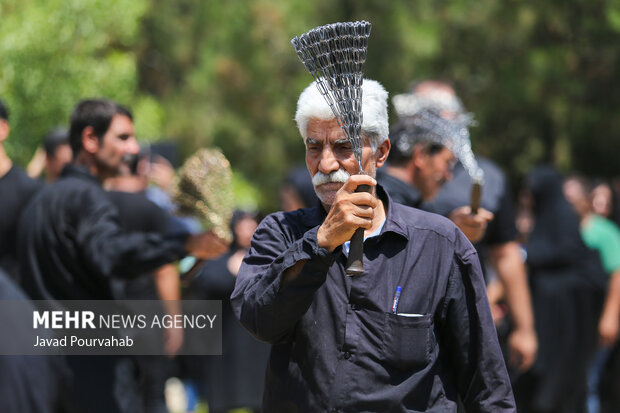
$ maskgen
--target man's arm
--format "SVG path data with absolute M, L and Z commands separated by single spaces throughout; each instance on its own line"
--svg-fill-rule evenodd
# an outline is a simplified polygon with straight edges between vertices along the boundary
M 618 339 L 620 328 L 620 268 L 612 273 L 608 286 L 608 291 L 607 295 L 598 327 L 599 331 L 599 336 L 601 344 L 605 346 L 611 346 L 615 344 Z
M 183 314 L 180 305 L 180 280 L 178 270 L 174 264 L 167 264 L 155 270 L 154 277 L 155 285 L 160 299 L 163 304 L 167 314 L 173 316 Z M 183 328 L 167 328 L 164 332 L 164 345 L 166 353 L 170 356 L 176 355 L 183 342 Z
M 439 322 L 441 323 L 439 340 L 450 367 L 454 372 L 457 388 L 467 411 L 495 413 L 500 412 L 515 412 L 516 408 L 510 382 L 499 346 L 486 295 L 486 291 L 477 254 L 472 252 L 462 258 L 455 257 L 446 293 L 445 301 L 440 313 Z
M 152 271 L 165 264 L 178 260 L 189 253 L 205 259 L 217 257 L 227 250 L 227 244 L 218 238 L 213 233 L 163 235 L 152 233 L 135 232 L 125 233 L 120 226 L 116 208 L 102 191 L 95 189 L 81 193 L 72 208 L 71 214 L 77 221 L 75 239 L 83 259 L 92 267 L 92 271 L 105 277 L 112 275 L 130 277 L 146 272 Z
M 538 344 L 534 326 L 534 321 L 531 301 L 526 272 L 519 245 L 514 240 L 501 244 L 490 246 L 490 257 L 498 276 L 504 287 L 505 297 L 514 328 L 510 335 L 508 342 L 509 346 L 509 360 L 511 364 L 518 367 L 520 371 L 526 371 L 531 367 L 536 357 Z
M 260 224 L 254 235 L 251 247 L 240 268 L 231 300 L 232 307 L 238 319 L 254 336 L 263 341 L 274 343 L 285 341 L 297 322 L 306 312 L 312 303 L 315 292 L 323 285 L 329 268 L 339 254 L 333 254 L 327 250 L 318 246 L 316 235 L 318 227 L 309 230 L 299 239 L 287 239 L 291 235 L 285 233 L 282 228 L 284 221 L 272 214 Z

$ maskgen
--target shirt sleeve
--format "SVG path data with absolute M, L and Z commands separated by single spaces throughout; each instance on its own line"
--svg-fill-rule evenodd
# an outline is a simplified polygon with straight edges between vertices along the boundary
M 484 412 L 516 412 L 513 394 L 503 358 L 501 353 L 491 315 L 477 253 L 471 252 L 463 258 L 455 257 L 448 284 L 446 296 L 441 316 L 442 322 L 440 343 L 443 343 L 450 365 L 455 371 L 457 389 L 467 411 Z
M 318 226 L 307 231 L 298 239 L 288 239 L 279 222 L 271 216 L 264 220 L 258 228 L 252 241 L 252 247 L 244 259 L 238 274 L 234 291 L 231 297 L 232 307 L 238 319 L 256 338 L 274 344 L 286 341 L 298 321 L 310 307 L 315 293 L 324 283 L 328 270 L 340 253 L 332 253 L 325 249 L 318 247 L 317 238 Z M 283 273 L 302 260 L 304 263 L 298 276 L 282 287 Z
M 120 226 L 116 208 L 103 193 L 89 191 L 81 195 L 85 198 L 76 202 L 77 210 L 72 212 L 77 221 L 75 239 L 79 249 L 80 258 L 90 270 L 103 276 L 108 277 L 113 275 L 123 277 L 133 277 L 154 269 L 183 257 L 186 253 L 184 244 L 187 234 L 163 235 L 152 233 L 135 232 L 125 233 Z
M 494 215 L 494 219 L 489 224 L 486 233 L 486 241 L 490 246 L 494 245 L 503 244 L 515 240 L 518 234 L 516 226 L 516 218 L 510 189 L 506 186 L 499 202 L 499 206 Z

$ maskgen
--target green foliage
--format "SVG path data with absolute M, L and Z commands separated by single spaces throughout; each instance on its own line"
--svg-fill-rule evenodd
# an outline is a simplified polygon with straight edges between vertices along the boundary
M 10 108 L 12 133 L 7 143 L 10 155 L 23 165 L 28 161 L 36 146 L 48 130 L 57 125 L 67 124 L 70 112 L 78 100 L 89 97 L 107 97 L 134 107 L 139 133 L 144 122 L 147 133 L 157 136 L 162 121 L 158 101 L 139 94 L 137 88 L 137 64 L 134 50 L 141 17 L 145 13 L 147 4 L 145 0 L 4 0 L 0 20 L 0 59 L 2 66 L 0 73 L 0 94 Z
M 373 23 L 366 69 L 367 77 L 381 81 L 392 94 L 405 91 L 412 81 L 430 77 L 450 80 L 479 124 L 471 131 L 475 151 L 497 160 L 514 178 L 524 174 L 535 162 L 550 161 L 565 169 L 574 168 L 590 174 L 618 175 L 616 155 L 620 150 L 620 117 L 614 115 L 620 103 L 618 45 L 620 38 L 620 2 L 601 0 L 528 1 L 456 0 L 415 1 L 405 0 L 315 0 L 231 0 L 224 2 L 197 0 L 49 0 L 4 0 L 0 5 L 0 62 L 0 92 L 14 111 L 13 136 L 9 140 L 10 152 L 24 162 L 48 127 L 64 122 L 78 98 L 104 95 L 134 106 L 139 136 L 153 139 L 162 135 L 178 140 L 186 156 L 202 146 L 220 146 L 240 176 L 254 186 L 261 192 L 248 197 L 266 211 L 277 207 L 277 189 L 288 168 L 303 161 L 303 147 L 293 120 L 297 96 L 311 80 L 289 44 L 291 38 L 323 23 L 366 18 Z

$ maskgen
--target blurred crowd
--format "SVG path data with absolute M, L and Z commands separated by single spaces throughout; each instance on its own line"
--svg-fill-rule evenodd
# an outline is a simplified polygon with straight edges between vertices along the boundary
M 168 356 L 115 357 L 68 357 L 0 356 L 0 412 L 166 412 L 165 382 L 173 376 L 183 381 L 184 411 L 199 411 L 206 404 L 210 413 L 240 408 L 260 412 L 269 346 L 253 338 L 236 320 L 229 302 L 236 276 L 260 220 L 258 211 L 236 211 L 230 223 L 234 241 L 224 246 L 212 240 L 195 219 L 177 216 L 171 190 L 179 160 L 173 143 L 139 146 L 133 134 L 131 113 L 112 104 L 112 112 L 95 114 L 99 103 L 74 111 L 69 128 L 56 128 L 43 138 L 43 144 L 25 169 L 13 164 L 2 144 L 11 136 L 9 108 L 0 102 L 0 299 L 158 299 L 170 315 L 180 311 L 173 303 L 179 299 L 223 300 L 223 356 L 176 356 L 183 344 L 183 331 L 168 328 L 163 338 Z M 484 178 L 478 182 L 467 166 L 467 153 L 458 148 L 470 145 L 469 136 L 457 138 L 430 134 L 414 121 L 420 110 L 430 109 L 446 120 L 468 130 L 474 122 L 448 82 L 426 81 L 415 84 L 395 102 L 398 117 L 390 131 L 391 150 L 387 165 L 378 171 L 377 179 L 394 201 L 446 216 L 458 226 L 478 250 L 487 283 L 487 293 L 520 413 L 620 412 L 620 179 L 609 181 L 576 173 L 564 175 L 549 165 L 533 167 L 519 191 L 514 191 L 500 165 L 478 156 L 474 159 Z M 288 211 L 319 205 L 313 182 L 305 166 L 298 166 L 283 180 L 280 193 L 281 210 Z M 184 275 L 178 263 L 186 254 L 206 259 L 198 271 Z M 84 218 L 84 223 L 58 222 L 67 217 L 63 207 Z M 70 231 L 78 233 L 79 246 L 68 241 Z M 81 184 L 86 202 L 72 194 Z M 95 183 L 86 183 L 81 174 L 93 176 Z M 477 183 L 479 195 L 471 196 Z M 116 125 L 119 118 L 129 123 Z

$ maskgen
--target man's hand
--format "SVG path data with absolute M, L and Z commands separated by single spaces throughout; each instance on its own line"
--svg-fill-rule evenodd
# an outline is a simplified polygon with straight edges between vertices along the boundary
M 339 190 L 325 220 L 317 232 L 317 238 L 319 247 L 325 248 L 331 251 L 350 239 L 357 228 L 370 229 L 374 213 L 379 201 L 371 193 L 363 192 L 354 192 L 359 185 L 369 185 L 373 188 L 376 184 L 376 180 L 368 175 L 352 175 Z
M 530 369 L 536 358 L 538 346 L 536 334 L 533 329 L 515 329 L 510 335 L 508 339 L 509 349 L 509 362 L 512 366 L 517 367 L 520 372 L 524 372 Z
M 228 250 L 229 244 L 225 241 L 215 235 L 213 232 L 209 231 L 189 236 L 186 241 L 185 246 L 189 254 L 201 259 L 212 259 L 217 257 L 224 253 Z
M 618 339 L 620 328 L 620 315 L 607 312 L 601 316 L 598 327 L 599 335 L 599 341 L 602 346 L 610 347 L 613 346 Z
M 488 222 L 492 220 L 494 216 L 491 212 L 483 208 L 479 208 L 477 214 L 471 214 L 471 208 L 468 206 L 463 206 L 454 210 L 449 214 L 448 218 L 454 222 L 457 226 L 466 236 L 470 242 L 474 243 L 479 241 L 484 237 Z

